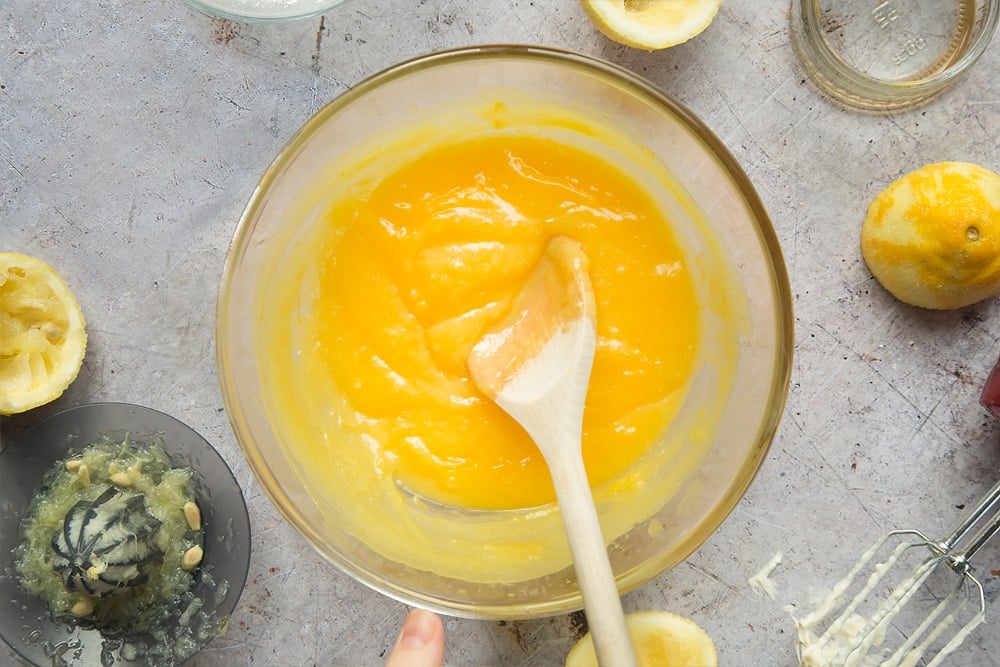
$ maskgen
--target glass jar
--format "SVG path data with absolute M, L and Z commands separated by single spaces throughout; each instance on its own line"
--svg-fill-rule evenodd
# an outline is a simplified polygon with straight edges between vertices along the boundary
M 983 53 L 994 33 L 1000 16 L 1000 0 L 791 0 L 791 34 L 794 47 L 810 78 L 822 89 L 843 104 L 854 108 L 879 111 L 910 107 L 926 101 L 938 94 L 966 73 Z

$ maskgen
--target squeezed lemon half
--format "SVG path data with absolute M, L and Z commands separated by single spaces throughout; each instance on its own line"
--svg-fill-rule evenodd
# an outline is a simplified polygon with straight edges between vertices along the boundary
M 1000 175 L 975 164 L 959 162 L 941 162 L 927 165 L 905 175 L 887 186 L 870 204 L 861 231 L 862 255 L 875 278 L 894 296 L 905 303 L 929 309 L 953 309 L 967 306 L 1000 293 Z
M 61 276 L 42 260 L 19 253 L 0 253 L 0 415 L 15 414 L 43 405 L 59 397 L 78 375 L 85 353 L 87 339 L 84 316 L 76 299 Z
M 648 50 L 658 50 L 685 42 L 704 31 L 716 16 L 722 0 L 581 0 L 583 7 L 598 29 L 608 37 L 622 44 Z
M 665 611 L 642 611 L 626 615 L 626 624 L 633 646 L 639 667 L 717 667 L 718 661 L 714 643 L 706 632 L 691 619 Z M 599 667 L 591 634 L 587 633 L 573 648 L 567 656 L 566 667 Z

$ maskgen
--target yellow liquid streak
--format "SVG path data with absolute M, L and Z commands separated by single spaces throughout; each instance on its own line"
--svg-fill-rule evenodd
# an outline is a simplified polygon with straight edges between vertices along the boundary
M 453 124 L 411 130 L 319 180 L 331 193 L 301 204 L 304 218 L 320 200 L 326 213 L 298 229 L 263 272 L 257 356 L 263 371 L 267 416 L 321 516 L 358 538 L 381 557 L 470 582 L 522 581 L 555 572 L 571 564 L 547 468 L 535 445 L 518 424 L 474 387 L 465 362 L 474 343 L 505 317 L 549 239 L 562 234 L 578 240 L 589 259 L 597 316 L 597 346 L 584 418 L 583 455 L 607 537 L 617 537 L 658 510 L 699 465 L 711 445 L 724 398 L 732 382 L 740 307 L 717 249 L 690 230 L 681 230 L 682 248 L 664 212 L 646 192 L 674 187 L 655 164 L 636 181 L 624 170 L 612 140 L 578 118 L 546 108 L 509 109 L 499 104 L 472 118 L 458 114 Z M 700 396 L 697 409 L 677 415 L 691 391 Z M 686 214 L 701 224 L 682 193 L 675 193 Z M 440 506 L 515 512 L 453 512 Z M 625 161 L 649 159 L 637 147 Z M 693 251 L 699 259 L 694 272 L 688 264 Z

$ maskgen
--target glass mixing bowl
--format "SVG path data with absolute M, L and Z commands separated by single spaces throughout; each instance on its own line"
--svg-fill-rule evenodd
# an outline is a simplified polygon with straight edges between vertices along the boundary
M 736 352 L 724 370 L 702 357 L 691 390 L 673 423 L 642 460 L 650 466 L 645 485 L 629 490 L 614 480 L 594 491 L 605 532 L 614 538 L 608 551 L 621 591 L 636 587 L 686 558 L 713 533 L 741 498 L 761 464 L 780 418 L 788 388 L 792 347 L 792 312 L 787 278 L 778 242 L 762 205 L 743 171 L 723 145 L 692 113 L 651 84 L 614 65 L 574 53 L 527 46 L 485 46 L 431 54 L 397 65 L 355 86 L 316 114 L 278 155 L 261 180 L 241 218 L 224 271 L 217 312 L 217 360 L 225 403 L 237 438 L 262 487 L 286 519 L 326 558 L 356 579 L 391 597 L 449 614 L 478 618 L 527 618 L 566 612 L 582 606 L 571 563 L 564 559 L 551 569 L 544 549 L 530 557 L 544 561 L 527 577 L 528 564 L 516 555 L 516 535 L 537 520 L 553 553 L 566 547 L 557 512 L 543 508 L 497 511 L 463 510 L 403 497 L 404 515 L 387 512 L 372 519 L 385 537 L 428 526 L 419 543 L 400 537 L 391 558 L 351 516 L 373 500 L 362 488 L 352 499 L 340 499 L 296 453 L 297 444 L 273 398 L 274 382 L 265 363 L 274 352 L 267 335 L 277 307 L 275 284 L 296 261 L 288 254 L 325 214 L 347 168 L 362 155 L 386 155 L 388 137 L 420 127 L 432 138 L 461 131 L 454 114 L 483 106 L 530 118 L 535 104 L 589 119 L 637 145 L 648 169 L 639 176 L 692 251 L 688 257 L 701 282 L 704 327 Z M 687 441 L 703 447 L 691 473 L 678 480 L 670 472 L 680 469 Z M 718 305 L 739 311 L 738 322 L 719 323 Z M 466 574 L 484 561 L 494 564 L 489 577 Z M 623 520 L 623 510 L 645 503 L 648 511 Z M 714 391 L 720 373 L 733 379 L 724 391 Z M 451 566 L 435 569 L 433 563 L 447 552 Z M 337 431 L 319 434 L 320 441 L 337 440 Z M 567 122 L 561 129 L 572 134 L 579 126 Z M 356 290 L 365 291 L 365 276 L 359 276 Z
M 250 524 L 242 493 L 228 466 L 211 445 L 188 426 L 163 413 L 141 406 L 119 403 L 93 403 L 63 410 L 22 431 L 0 454 L 0 622 L 0 636 L 23 658 L 34 665 L 176 665 L 221 634 L 241 595 L 247 577 L 250 554 Z M 52 619 L 43 602 L 22 590 L 15 567 L 15 550 L 21 540 L 21 521 L 46 472 L 53 465 L 104 437 L 161 445 L 175 466 L 190 468 L 205 531 L 204 554 L 192 591 L 195 603 L 178 607 L 170 625 L 163 629 L 168 642 L 149 636 L 104 635 L 94 628 Z M 180 657 L 162 650 L 172 652 L 180 645 Z

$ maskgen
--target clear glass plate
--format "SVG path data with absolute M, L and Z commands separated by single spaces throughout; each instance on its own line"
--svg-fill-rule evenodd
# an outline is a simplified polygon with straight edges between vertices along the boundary
M 193 594 L 202 601 L 201 611 L 213 626 L 222 627 L 239 600 L 248 572 L 250 552 L 250 524 L 242 492 L 224 460 L 202 436 L 169 415 L 144 407 L 121 403 L 96 403 L 71 408 L 55 414 L 24 430 L 0 454 L 0 635 L 22 658 L 35 665 L 147 665 L 153 662 L 141 656 L 153 638 L 140 636 L 107 637 L 97 630 L 53 619 L 42 602 L 21 589 L 14 565 L 15 550 L 21 540 L 20 522 L 43 476 L 52 465 L 104 436 L 146 442 L 155 436 L 176 466 L 191 468 L 205 532 L 204 558 L 197 572 Z M 177 622 L 186 609 L 178 608 L 174 627 L 167 630 L 173 636 Z M 203 640 L 201 648 L 218 632 Z

